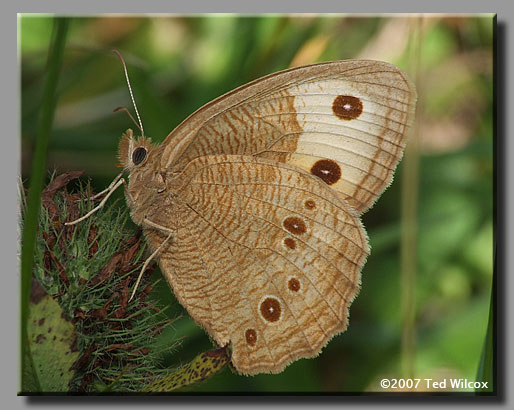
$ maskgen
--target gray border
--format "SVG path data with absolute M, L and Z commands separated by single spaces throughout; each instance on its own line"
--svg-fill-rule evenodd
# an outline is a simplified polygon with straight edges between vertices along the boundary
M 303 12 L 332 13 L 349 12 L 368 13 L 379 13 L 415 12 L 421 4 L 424 12 L 461 13 L 463 5 L 466 12 L 496 12 L 501 26 L 498 53 L 499 73 L 505 75 L 498 77 L 499 114 L 505 115 L 505 120 L 498 123 L 499 139 L 496 163 L 498 167 L 497 204 L 498 209 L 497 230 L 498 251 L 497 256 L 497 273 L 505 276 L 501 283 L 505 300 L 498 308 L 506 308 L 502 319 L 507 329 L 499 329 L 504 348 L 499 351 L 499 361 L 506 365 L 503 383 L 504 395 L 496 404 L 507 405 L 513 402 L 511 390 L 512 383 L 513 355 L 506 349 L 514 343 L 512 318 L 514 314 L 511 296 L 514 292 L 512 274 L 514 270 L 512 252 L 507 252 L 512 234 L 513 223 L 507 210 L 514 209 L 512 194 L 513 163 L 509 159 L 514 157 L 513 144 L 509 138 L 511 128 L 508 103 L 513 94 L 513 87 L 507 75 L 512 71 L 512 53 L 508 53 L 513 31 L 508 29 L 513 17 L 512 5 L 504 0 L 453 2 L 446 0 L 434 0 L 416 5 L 407 0 L 390 0 L 377 7 L 376 3 L 359 1 L 357 5 L 329 0 L 317 0 L 311 4 L 306 1 L 285 4 L 267 0 L 249 3 L 221 0 L 214 2 L 188 0 L 184 2 L 157 1 L 131 2 L 126 0 L 106 1 L 90 0 L 83 2 L 47 1 L 43 3 L 23 0 L 2 6 L 1 38 L 5 59 L 17 53 L 13 32 L 17 31 L 16 12 L 57 12 L 61 14 L 94 14 L 114 12 L 135 13 L 147 12 L 190 13 L 226 12 L 260 13 Z M 369 406 L 374 404 L 396 405 L 404 402 L 410 406 L 414 405 L 419 401 L 410 399 L 389 401 L 382 398 L 336 398 L 327 401 L 320 397 L 303 398 L 295 401 L 282 398 L 241 398 L 237 400 L 185 397 L 175 400 L 171 398 L 155 400 L 119 397 L 110 398 L 34 400 L 15 396 L 18 389 L 18 326 L 19 286 L 17 214 L 17 177 L 20 154 L 19 149 L 19 133 L 18 58 L 15 65 L 6 60 L 1 78 L 2 86 L 2 113 L 6 143 L 3 147 L 4 156 L 1 167 L 1 186 L 4 192 L 1 204 L 2 226 L 2 252 L 4 283 L 1 301 L 2 323 L 5 337 L 2 343 L 2 404 L 7 408 L 23 408 L 33 405 L 48 407 L 76 405 L 99 408 L 107 408 L 123 406 L 142 407 L 152 403 L 152 407 L 164 407 L 188 404 L 203 405 L 211 407 L 228 404 L 266 406 L 281 404 L 314 406 L 322 404 L 337 406 L 361 403 Z M 490 398 L 480 397 L 465 401 L 434 398 L 434 400 L 423 399 L 424 403 L 435 407 L 481 405 L 491 404 Z

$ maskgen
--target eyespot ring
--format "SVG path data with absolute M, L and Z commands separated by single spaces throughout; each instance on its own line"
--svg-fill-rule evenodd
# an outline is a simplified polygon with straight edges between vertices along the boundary
M 142 147 L 139 147 L 135 149 L 132 154 L 132 160 L 135 165 L 138 165 L 142 163 L 145 159 L 147 155 L 147 151 L 146 149 Z

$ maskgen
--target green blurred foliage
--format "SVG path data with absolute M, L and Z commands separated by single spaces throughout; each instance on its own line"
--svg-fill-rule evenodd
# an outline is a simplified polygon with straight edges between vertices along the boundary
M 441 378 L 446 377 L 475 378 L 487 324 L 493 269 L 493 161 L 493 113 L 492 74 L 493 16 L 412 17 L 290 16 L 270 15 L 241 17 L 236 15 L 172 16 L 156 17 L 73 17 L 59 87 L 60 98 L 49 153 L 48 169 L 62 171 L 85 169 L 96 191 L 102 190 L 119 171 L 115 168 L 117 144 L 123 130 L 136 127 L 124 113 L 112 113 L 117 106 L 132 108 L 121 65 L 110 51 L 114 47 L 124 54 L 147 136 L 160 143 L 173 128 L 204 103 L 250 80 L 290 66 L 337 59 L 367 58 L 391 61 L 405 70 L 417 84 L 419 96 L 416 128 L 410 138 L 419 138 L 419 152 L 417 269 L 415 286 L 416 332 L 415 377 Z M 239 376 L 227 369 L 204 384 L 196 385 L 191 391 L 254 392 L 346 392 L 381 391 L 378 382 L 382 377 L 401 377 L 402 289 L 400 254 L 401 196 L 413 194 L 402 189 L 403 166 L 401 162 L 394 182 L 364 219 L 373 251 L 364 268 L 361 293 L 352 306 L 349 331 L 334 338 L 316 359 L 296 361 L 279 375 Z M 48 16 L 21 16 L 20 20 L 21 118 L 22 176 L 27 179 L 35 135 L 51 22 Z M 213 347 L 205 333 L 186 316 L 164 332 L 155 343 L 166 344 L 167 338 L 187 336 L 178 352 L 163 359 L 163 366 L 185 362 Z M 165 285 L 157 289 L 163 300 L 172 304 L 171 315 L 183 311 Z

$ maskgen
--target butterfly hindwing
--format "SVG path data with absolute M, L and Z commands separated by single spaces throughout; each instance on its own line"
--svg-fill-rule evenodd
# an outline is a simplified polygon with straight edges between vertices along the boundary
M 355 211 L 320 180 L 302 170 L 290 165 L 252 156 L 227 155 L 199 157 L 191 162 L 177 178 L 183 184 L 175 191 L 177 207 L 176 217 L 182 222 L 173 241 L 160 258 L 160 266 L 179 300 L 193 317 L 219 345 L 232 344 L 232 363 L 240 373 L 279 372 L 289 363 L 301 357 L 315 357 L 332 336 L 346 329 L 348 321 L 348 309 L 360 287 L 360 272 L 369 251 L 366 234 Z

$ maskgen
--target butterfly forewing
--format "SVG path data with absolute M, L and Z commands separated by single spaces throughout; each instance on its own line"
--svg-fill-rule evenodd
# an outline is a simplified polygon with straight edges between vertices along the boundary
M 203 155 L 220 154 L 249 154 L 295 165 L 318 177 L 337 191 L 360 213 L 368 209 L 388 185 L 405 146 L 405 135 L 413 119 L 416 94 L 413 85 L 399 69 L 387 63 L 364 60 L 353 60 L 319 64 L 292 69 L 263 78 L 232 92 L 200 109 L 168 136 L 169 148 L 165 149 L 161 164 L 180 170 L 190 161 Z M 175 147 L 185 138 L 186 142 L 178 153 Z

